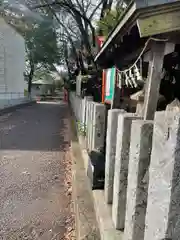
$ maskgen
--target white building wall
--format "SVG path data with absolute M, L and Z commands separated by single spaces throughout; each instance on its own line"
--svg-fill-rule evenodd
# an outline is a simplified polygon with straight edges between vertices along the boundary
M 18 98 L 23 96 L 24 92 L 24 76 L 23 74 L 25 70 L 25 42 L 22 36 L 18 33 L 9 25 L 1 18 L 0 19 L 0 98 Z M 2 95 L 6 95 L 6 97 L 4 96 Z M 5 94 L 2 93 L 7 93 Z

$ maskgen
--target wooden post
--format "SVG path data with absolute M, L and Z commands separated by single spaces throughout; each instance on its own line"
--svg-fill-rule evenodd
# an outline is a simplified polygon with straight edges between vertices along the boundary
M 159 95 L 159 91 L 161 80 L 161 72 L 162 72 L 164 56 L 166 42 L 154 42 L 152 46 L 151 53 L 151 59 L 149 63 L 148 76 L 145 92 L 144 109 L 144 120 L 154 120 L 154 116 L 157 108 L 157 106 Z
M 106 81 L 106 72 L 107 71 L 103 70 L 102 75 L 102 103 L 106 102 L 105 101 L 105 95 Z

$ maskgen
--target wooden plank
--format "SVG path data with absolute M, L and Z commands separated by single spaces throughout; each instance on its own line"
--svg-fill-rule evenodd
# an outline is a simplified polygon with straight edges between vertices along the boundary
M 161 80 L 161 74 L 163 66 L 164 55 L 165 49 L 165 42 L 154 42 L 152 46 L 151 53 L 151 59 L 149 63 L 148 75 L 145 92 L 144 109 L 144 120 L 153 120 L 154 118 L 155 112 L 157 108 L 157 104 L 159 96 L 159 91 Z
M 144 18 L 139 18 L 137 21 L 138 26 L 140 34 L 140 37 L 145 37 L 163 33 L 172 32 L 178 30 L 180 30 L 180 10 L 178 11 L 171 11 L 173 12 L 159 14 L 155 16 L 151 16 Z

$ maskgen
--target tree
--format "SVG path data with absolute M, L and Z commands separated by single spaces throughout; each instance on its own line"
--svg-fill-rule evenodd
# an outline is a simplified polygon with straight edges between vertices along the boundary
M 63 31 L 64 37 L 60 36 L 62 41 L 67 43 L 66 45 L 74 52 L 74 56 L 78 66 L 78 60 L 79 54 L 86 58 L 89 65 L 94 64 L 95 66 L 94 60 L 95 50 L 94 52 L 95 44 L 95 40 L 96 34 L 100 35 L 107 34 L 114 24 L 118 19 L 116 15 L 114 19 L 114 14 L 115 10 L 110 11 L 113 5 L 116 9 L 120 8 L 124 3 L 128 3 L 130 0 L 97 0 L 95 3 L 94 0 L 38 0 L 34 1 L 30 0 L 25 0 L 26 4 L 31 11 L 33 16 L 37 17 L 37 13 L 40 13 L 42 15 L 49 15 L 58 21 L 59 19 L 59 26 Z M 108 27 L 108 31 L 104 31 L 102 26 L 98 28 L 98 31 L 95 31 L 95 20 L 99 19 L 101 23 L 107 18 L 111 22 Z M 74 42 L 80 41 L 82 47 L 75 52 L 76 44 L 75 46 Z M 69 28 L 69 20 L 72 22 L 76 29 L 78 28 L 77 35 L 74 30 L 75 29 Z M 62 22 L 62 17 L 64 18 Z M 76 40 L 76 35 L 78 36 Z M 22 14 L 25 15 L 25 13 Z
M 93 64 L 96 68 L 96 64 L 94 62 L 94 52 L 95 45 L 96 34 L 101 35 L 105 34 L 106 36 L 113 27 L 114 27 L 119 19 L 119 9 L 123 10 L 121 8 L 125 6 L 124 4 L 129 0 L 123 1 L 125 0 L 98 0 L 96 3 L 92 0 L 47 0 L 42 0 L 41 3 L 31 6 L 32 10 L 36 9 L 40 9 L 49 8 L 55 18 L 58 19 L 63 15 L 65 19 L 62 27 L 62 20 L 59 21 L 59 23 L 64 30 L 67 35 L 67 29 L 69 33 L 68 36 L 68 43 L 69 41 L 72 48 L 72 40 L 74 41 L 71 36 L 74 35 L 72 30 L 69 32 L 69 29 L 66 24 L 69 19 L 73 20 L 78 28 L 80 34 L 81 48 L 78 52 L 82 55 L 86 54 L 86 59 L 89 66 Z M 98 31 L 96 31 L 94 20 L 98 18 L 99 20 L 100 27 L 98 27 Z M 106 19 L 110 21 L 110 25 L 107 21 L 107 28 L 109 29 L 104 30 L 104 26 L 102 26 L 103 21 L 105 25 Z M 112 6 L 116 6 L 114 10 L 112 10 Z
M 32 9 L 44 8 L 49 7 L 49 8 L 54 13 L 52 14 L 57 16 L 57 13 L 62 12 L 67 14 L 65 15 L 71 16 L 71 18 L 73 18 L 77 25 L 81 34 L 81 42 L 83 46 L 86 50 L 87 55 L 87 60 L 89 64 L 91 63 L 95 64 L 94 62 L 94 58 L 92 49 L 95 45 L 95 28 L 93 25 L 93 18 L 96 13 L 96 12 L 103 2 L 103 0 L 99 0 L 95 6 L 93 3 L 93 1 L 89 0 L 85 1 L 79 0 L 66 0 L 56 1 L 58 0 L 52 1 L 53 2 L 44 0 L 42 4 L 38 4 L 36 5 L 31 8 Z M 91 41 L 90 36 L 92 36 L 92 40 Z
M 4 18 L 6 22 L 16 29 L 24 38 L 25 40 L 27 57 L 26 62 L 26 75 L 28 79 L 28 91 L 30 94 L 31 90 L 32 81 L 35 71 L 40 68 L 46 71 L 51 70 L 56 70 L 55 64 L 58 64 L 60 60 L 60 50 L 63 50 L 58 48 L 57 37 L 56 29 L 54 23 L 54 18 L 51 12 L 47 8 L 41 9 L 33 12 L 28 9 L 27 6 L 20 4 L 15 3 L 7 2 L 1 5 L 1 14 Z
M 27 31 L 25 34 L 26 47 L 27 57 L 27 62 L 29 70 L 28 73 L 28 92 L 31 93 L 31 89 L 32 81 L 36 69 L 43 68 L 47 70 L 49 69 L 53 69 L 55 64 L 59 63 L 60 56 L 57 41 L 57 35 L 55 30 L 53 27 L 52 21 L 48 20 L 49 21 L 44 21 L 39 24 L 35 24 L 34 27 L 33 31 Z
M 101 34 L 105 37 L 107 37 L 117 24 L 118 23 L 122 13 L 124 12 L 122 11 L 124 11 L 122 7 L 121 8 L 113 9 L 107 12 L 106 13 L 104 17 L 97 22 L 97 27 L 98 25 L 97 31 L 102 33 Z

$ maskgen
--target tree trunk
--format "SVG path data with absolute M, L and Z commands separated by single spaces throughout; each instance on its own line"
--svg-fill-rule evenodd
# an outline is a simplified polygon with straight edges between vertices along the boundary
M 100 16 L 100 20 L 102 20 L 104 18 L 106 10 L 108 6 L 108 0 L 105 0 L 103 3 Z
M 85 69 L 83 60 L 81 51 L 80 50 L 78 54 L 80 55 L 78 57 L 80 65 L 81 72 L 83 72 L 84 74 Z
M 92 52 L 91 44 L 90 44 L 88 32 L 86 32 L 84 26 L 82 22 L 82 19 L 77 15 L 75 18 L 80 30 L 83 42 L 84 47 L 85 45 L 86 50 L 88 53 L 90 62 L 92 63 L 95 68 L 97 67 L 95 61 L 94 63 L 94 58 Z
M 34 74 L 34 64 L 31 64 L 31 69 L 29 74 L 28 83 L 28 95 L 30 96 L 31 95 L 32 81 Z
M 69 79 L 70 77 L 71 79 L 71 72 L 69 67 L 69 63 L 67 59 L 67 57 L 65 60 L 68 72 Z

